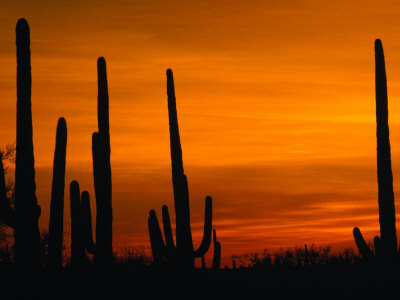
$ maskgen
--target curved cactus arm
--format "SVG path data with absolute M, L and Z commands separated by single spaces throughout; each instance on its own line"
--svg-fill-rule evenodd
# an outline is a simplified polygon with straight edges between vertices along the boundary
M 365 241 L 358 227 L 355 227 L 353 230 L 353 235 L 358 249 L 360 253 L 365 259 L 369 259 L 373 257 L 373 253 Z
M 393 187 L 393 180 L 391 164 L 391 153 L 389 135 L 388 114 L 387 80 L 386 76 L 384 55 L 381 41 L 378 38 L 375 42 L 375 74 L 376 96 L 376 121 L 377 125 L 376 129 L 377 141 L 377 166 L 378 188 L 379 220 L 380 224 L 381 242 L 382 249 L 385 253 L 385 256 L 394 257 L 397 253 L 397 241 L 395 219 L 395 211 Z
M 51 266 L 60 268 L 62 265 L 62 254 L 63 232 L 64 199 L 65 179 L 66 150 L 67 144 L 67 128 L 65 118 L 59 118 L 57 126 L 55 151 L 54 155 L 52 189 L 51 195 L 49 228 L 48 247 L 48 253 L 49 263 Z
M 166 245 L 166 247 L 170 249 L 174 249 L 175 248 L 172 231 L 169 212 L 167 205 L 164 205 L 162 208 L 162 217 L 164 230 L 164 234 Z
M 15 217 L 14 212 L 11 207 L 7 198 L 6 190 L 5 175 L 1 152 L 0 153 L 0 220 L 6 225 L 12 228 L 16 227 L 15 226 Z
M 93 240 L 92 225 L 92 220 L 90 204 L 90 199 L 89 194 L 87 191 L 83 191 L 81 197 L 81 216 L 82 230 L 83 244 L 88 253 L 93 254 L 95 253 L 95 244 Z
M 195 258 L 202 257 L 207 252 L 209 248 L 211 243 L 212 231 L 212 197 L 210 196 L 206 196 L 205 203 L 205 215 L 204 226 L 203 239 L 199 247 L 194 253 Z
M 164 242 L 159 224 L 156 214 L 154 210 L 150 210 L 148 221 L 148 227 L 151 247 L 153 255 L 153 259 L 155 263 L 161 262 L 163 257 L 167 252 L 167 248 Z
M 382 240 L 377 236 L 375 236 L 374 239 L 374 243 L 375 255 L 379 257 L 380 255 L 381 257 L 383 253 L 382 244 Z
M 221 256 L 221 246 L 220 242 L 217 241 L 216 231 L 214 229 L 213 231 L 213 236 L 214 248 L 213 263 L 212 268 L 214 269 L 218 269 L 220 268 Z

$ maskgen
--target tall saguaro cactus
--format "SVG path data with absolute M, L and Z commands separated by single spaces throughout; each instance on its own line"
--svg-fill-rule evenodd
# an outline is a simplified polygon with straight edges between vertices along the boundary
M 376 119 L 377 125 L 376 129 L 377 143 L 377 166 L 378 188 L 378 197 L 379 213 L 380 231 L 381 237 L 375 237 L 374 241 L 376 254 L 387 260 L 392 260 L 398 252 L 397 245 L 394 198 L 393 187 L 393 180 L 391 164 L 391 157 L 388 120 L 388 107 L 387 84 L 384 55 L 381 41 L 378 38 L 375 42 L 375 74 L 376 96 Z M 366 258 L 371 257 L 372 253 L 361 234 L 360 230 L 356 226 L 353 231 L 355 240 L 361 254 Z
M 65 118 L 60 118 L 57 125 L 56 142 L 53 166 L 53 177 L 51 197 L 49 230 L 48 253 L 49 265 L 58 268 L 62 266 L 62 254 L 63 232 L 64 197 L 65 181 L 66 148 L 67 144 L 67 128 Z
M 106 68 L 106 63 L 104 58 L 100 57 L 97 62 L 98 72 L 98 132 L 93 133 L 92 138 L 93 172 L 97 210 L 96 225 L 96 241 L 95 262 L 102 264 L 108 264 L 112 262 L 113 255 L 112 250 L 112 193 L 111 172 L 110 155 L 111 151 L 110 146 L 109 119 L 109 103 L 107 79 Z
M 15 242 L 14 246 L 15 256 L 15 260 L 22 265 L 27 266 L 40 266 L 40 234 L 38 226 L 38 219 L 40 215 L 40 207 L 37 202 L 36 192 L 32 130 L 31 95 L 31 73 L 30 50 L 30 32 L 28 22 L 24 19 L 19 19 L 16 28 L 17 62 L 17 126 L 16 149 L 15 188 L 15 212 L 16 219 L 14 233 Z
M 167 69 L 167 88 L 170 136 L 171 162 L 172 168 L 172 178 L 174 198 L 176 221 L 176 248 L 174 245 L 169 214 L 167 206 L 163 206 L 163 219 L 165 238 L 165 245 L 159 227 L 158 222 L 154 209 L 150 211 L 150 216 L 148 220 L 150 239 L 152 246 L 154 258 L 159 259 L 160 253 L 169 260 L 175 260 L 180 268 L 185 269 L 190 269 L 194 267 L 194 259 L 203 256 L 208 250 L 211 242 L 212 222 L 212 200 L 210 196 L 206 196 L 206 203 L 203 239 L 198 249 L 194 250 L 191 231 L 190 218 L 189 196 L 187 178 L 184 173 L 182 155 L 182 151 L 179 132 L 173 75 L 172 70 Z

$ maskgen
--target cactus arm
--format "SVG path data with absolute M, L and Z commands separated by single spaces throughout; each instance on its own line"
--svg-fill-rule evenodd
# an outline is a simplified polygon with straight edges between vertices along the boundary
M 180 139 L 178 120 L 177 116 L 176 101 L 174 85 L 174 80 L 172 70 L 168 68 L 167 73 L 167 86 L 168 104 L 169 118 L 170 136 L 171 158 L 172 164 L 173 174 L 184 174 L 182 155 L 182 151 Z
M 67 143 L 67 130 L 65 118 L 59 118 L 57 126 L 56 143 L 53 166 L 53 175 L 51 199 L 50 210 L 49 232 L 48 251 L 49 264 L 54 267 L 62 267 L 62 253 L 63 231 L 64 198 L 65 180 L 66 149 Z
M 170 249 L 174 249 L 175 248 L 172 231 L 170 219 L 169 211 L 167 206 L 165 204 L 162 208 L 162 216 L 164 231 L 165 240 L 166 244 L 166 247 Z
M 154 210 L 151 210 L 149 214 L 148 221 L 148 226 L 150 241 L 153 257 L 154 263 L 158 263 L 162 261 L 162 257 L 167 253 L 167 248 L 164 242 L 159 224 L 156 214 Z
M 376 129 L 377 141 L 377 166 L 378 188 L 379 219 L 382 245 L 382 249 L 387 256 L 395 257 L 397 251 L 397 243 L 395 219 L 394 197 L 393 188 L 393 180 L 391 164 L 391 155 L 389 135 L 388 116 L 388 108 L 387 85 L 383 48 L 381 42 L 378 38 L 375 42 L 375 68 L 376 98 L 376 119 L 377 125 Z
M 93 240 L 92 225 L 92 220 L 90 204 L 90 199 L 89 194 L 87 191 L 83 191 L 81 195 L 81 220 L 82 228 L 83 244 L 88 253 L 93 254 L 95 253 L 95 245 Z
M 221 245 L 217 240 L 216 232 L 217 231 L 213 230 L 213 236 L 214 248 L 213 261 L 212 268 L 215 270 L 220 268 L 221 254 Z
M 17 23 L 16 30 L 17 62 L 17 125 L 16 148 L 15 187 L 15 205 L 16 220 L 14 234 L 14 253 L 15 261 L 24 267 L 31 267 L 35 268 L 40 267 L 41 263 L 40 240 L 40 235 L 38 221 L 41 212 L 40 207 L 37 202 L 36 193 L 32 129 L 31 86 L 30 32 L 28 22 L 24 19 L 19 19 Z
M 71 265 L 81 265 L 84 261 L 85 258 L 83 241 L 82 234 L 81 210 L 80 197 L 80 192 L 79 183 L 75 180 L 70 183 L 70 202 L 71 224 Z
M 373 257 L 373 253 L 365 241 L 358 227 L 355 227 L 353 230 L 353 235 L 358 249 L 360 253 L 364 258 L 365 259 L 370 259 Z
M 1 221 L 6 225 L 12 228 L 16 227 L 15 226 L 15 216 L 14 212 L 11 207 L 7 198 L 6 186 L 5 179 L 5 174 L 2 156 L 0 151 L 0 221 Z
M 204 256 L 210 247 L 212 234 L 212 200 L 211 196 L 207 196 L 205 202 L 205 213 L 204 228 L 203 239 L 199 247 L 195 252 L 194 255 L 196 258 Z

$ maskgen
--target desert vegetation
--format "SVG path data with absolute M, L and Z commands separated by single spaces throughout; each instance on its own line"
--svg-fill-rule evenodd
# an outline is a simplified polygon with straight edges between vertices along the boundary
M 155 210 L 151 209 L 148 218 L 149 239 L 151 247 L 151 255 L 137 249 L 114 249 L 112 242 L 113 213 L 112 204 L 112 184 L 108 84 L 105 58 L 101 57 L 97 59 L 98 81 L 98 131 L 92 134 L 93 177 L 95 196 L 80 190 L 79 182 L 75 180 L 69 183 L 71 216 L 71 255 L 64 264 L 64 208 L 65 172 L 67 144 L 67 121 L 61 116 L 58 121 L 55 145 L 49 228 L 47 233 L 40 233 L 38 223 L 41 213 L 36 196 L 35 174 L 32 131 L 31 91 L 30 30 L 26 19 L 19 19 L 16 28 L 17 64 L 17 130 L 15 147 L 11 144 L 0 152 L 0 238 L 3 242 L 0 252 L 0 272 L 3 285 L 15 290 L 20 285 L 31 288 L 45 278 L 53 284 L 46 292 L 72 284 L 71 295 L 82 287 L 85 292 L 95 288 L 94 295 L 101 295 L 105 287 L 98 287 L 105 282 L 108 288 L 125 284 L 134 276 L 140 277 L 138 289 L 149 289 L 156 283 L 161 284 L 161 289 L 151 292 L 160 294 L 167 285 L 178 278 L 185 282 L 194 277 L 199 282 L 225 280 L 232 282 L 244 282 L 245 289 L 254 284 L 256 291 L 269 288 L 306 287 L 333 287 L 337 285 L 347 288 L 379 287 L 397 279 L 390 274 L 398 267 L 399 250 L 397 243 L 388 120 L 388 106 L 385 65 L 381 40 L 375 41 L 378 199 L 381 236 L 374 239 L 373 246 L 365 241 L 358 227 L 354 228 L 354 238 L 360 254 L 351 249 L 335 252 L 329 247 L 308 246 L 286 249 L 273 253 L 266 250 L 262 253 L 233 256 L 231 266 L 220 265 L 223 246 L 217 238 L 217 229 L 213 228 L 212 197 L 206 195 L 203 239 L 198 248 L 194 249 L 191 226 L 188 182 L 184 171 L 173 75 L 171 68 L 167 70 L 167 87 L 172 178 L 176 224 L 176 236 L 174 241 L 169 210 L 165 204 L 162 208 L 163 235 Z M 13 182 L 5 182 L 6 160 L 15 164 L 15 178 Z M 90 197 L 96 201 L 96 224 L 92 224 Z M 207 266 L 204 257 L 213 243 L 212 265 Z M 4 243 L 8 228 L 13 232 L 12 244 Z M 22 283 L 19 274 L 24 278 L 33 272 L 36 276 L 30 278 L 27 283 Z M 201 259 L 201 267 L 196 267 L 195 259 Z M 129 288 L 125 285 L 117 294 Z M 58 278 L 63 278 L 62 282 L 55 282 Z M 79 280 L 86 280 L 86 286 Z M 186 287 L 193 286 L 193 282 Z

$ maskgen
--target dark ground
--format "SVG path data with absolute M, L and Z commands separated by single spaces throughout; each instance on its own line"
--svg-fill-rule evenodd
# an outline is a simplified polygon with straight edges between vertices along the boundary
M 291 299 L 295 297 L 301 297 L 317 299 L 366 299 L 374 297 L 379 299 L 398 298 L 400 282 L 398 268 L 394 267 L 389 271 L 380 267 L 363 264 L 348 266 L 300 266 L 260 268 L 221 269 L 216 271 L 197 269 L 189 273 L 181 273 L 170 270 L 161 270 L 146 266 L 133 266 L 129 264 L 124 265 L 120 264 L 109 270 L 99 269 L 92 266 L 85 269 L 78 269 L 74 270 L 68 267 L 56 272 L 43 269 L 34 273 L 17 271 L 13 265 L 0 265 L 0 299 L 13 299 L 17 298 L 32 299 Z

